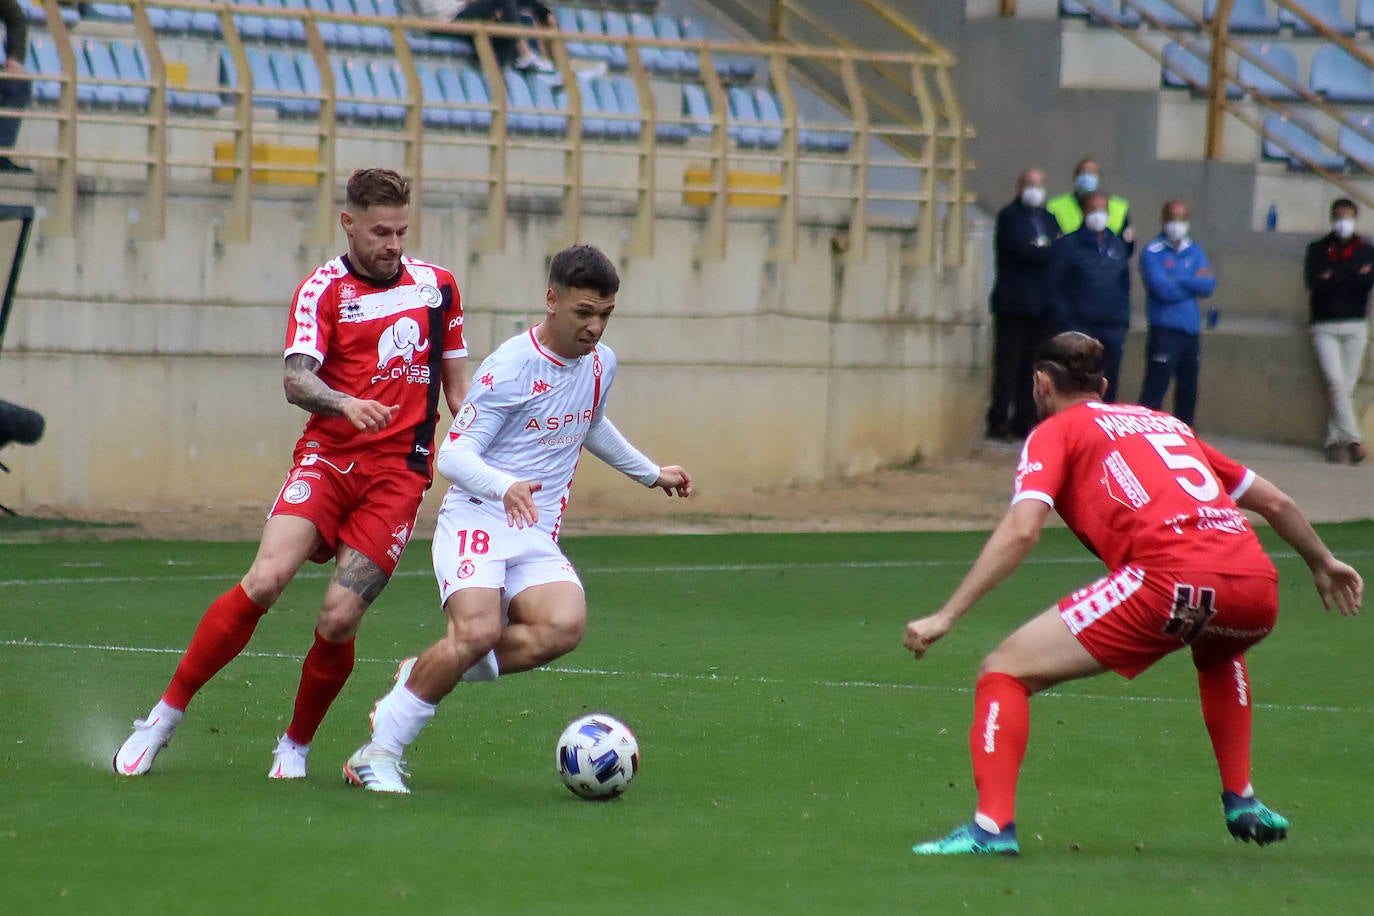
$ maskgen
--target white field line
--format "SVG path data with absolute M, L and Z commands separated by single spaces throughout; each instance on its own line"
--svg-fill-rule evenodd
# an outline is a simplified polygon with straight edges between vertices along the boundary
M 551 666 L 535 670 L 546 673 L 607 678 L 634 678 L 690 682 L 725 683 L 796 687 L 815 689 L 921 691 L 955 694 L 973 694 L 973 687 L 934 686 L 912 683 L 899 684 L 858 680 L 792 681 L 769 677 L 673 672 L 633 672 L 608 669 Z M 178 648 L 127 646 L 104 644 L 84 644 L 24 639 L 0 640 L 0 648 L 56 650 L 60 651 L 170 655 L 179 655 L 185 650 Z M 1040 695 L 1048 698 L 1138 704 L 1195 704 L 1193 699 L 1140 696 L 1112 696 L 1049 691 Z M 1374 715 L 1374 709 L 1351 708 L 1302 704 L 1276 704 L 1256 703 L 1256 709 L 1290 712 Z M 239 657 L 300 661 L 302 656 L 292 653 L 245 651 Z M 367 664 L 396 665 L 396 659 L 361 657 L 355 661 Z
M 635 566 L 580 567 L 579 572 L 585 576 L 628 574 L 652 574 L 730 572 L 760 572 L 802 570 L 910 569 L 923 568 L 968 567 L 974 557 L 963 558 L 920 560 L 824 561 L 727 564 L 674 564 Z M 175 573 L 151 575 L 20 578 L 0 579 L 0 588 L 42 587 L 93 584 L 127 584 L 145 582 L 237 581 L 243 575 L 243 569 L 230 572 L 209 574 L 183 574 Z M 1085 554 L 1069 557 L 1030 557 L 1021 565 L 1101 565 L 1100 560 Z M 326 569 L 301 569 L 296 578 L 325 579 L 332 574 Z M 405 570 L 396 572 L 393 578 L 433 576 L 428 570 Z M 1374 555 L 1370 550 L 1341 551 L 1341 557 L 1361 557 Z M 1297 559 L 1297 554 L 1290 552 L 1272 552 L 1271 558 L 1277 560 Z

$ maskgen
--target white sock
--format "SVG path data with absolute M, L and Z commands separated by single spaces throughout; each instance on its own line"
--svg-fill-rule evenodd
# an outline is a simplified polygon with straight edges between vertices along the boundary
M 994 820 L 981 812 L 975 813 L 975 821 L 979 827 L 989 833 L 994 834 L 1000 833 L 1000 828 Z
M 422 700 L 401 684 L 393 688 L 378 706 L 374 724 L 372 743 L 389 752 L 400 756 L 409 744 L 413 742 L 423 728 L 435 715 L 438 706 Z
M 495 681 L 500 677 L 499 664 L 495 653 L 493 649 L 482 657 L 461 676 L 460 680 L 466 682 Z
M 276 751 L 294 751 L 304 758 L 307 755 L 311 745 L 298 743 L 289 738 L 285 733 L 280 737 Z
M 159 700 L 155 706 L 151 709 L 145 721 L 150 723 L 157 721 L 160 728 L 165 728 L 169 731 L 176 728 L 184 715 L 184 711 L 171 706 L 163 700 Z

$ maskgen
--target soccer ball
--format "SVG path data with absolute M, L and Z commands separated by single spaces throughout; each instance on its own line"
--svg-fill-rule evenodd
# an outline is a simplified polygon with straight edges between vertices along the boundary
M 635 736 L 624 723 L 608 715 L 597 713 L 574 720 L 568 725 L 559 738 L 556 753 L 556 762 L 559 775 L 570 791 L 584 799 L 601 800 L 615 797 L 625 792 L 639 769 L 639 748 Z

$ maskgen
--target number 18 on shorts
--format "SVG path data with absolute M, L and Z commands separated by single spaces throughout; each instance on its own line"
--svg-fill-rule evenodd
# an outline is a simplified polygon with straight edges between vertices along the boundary
M 520 529 L 509 526 L 506 520 L 485 512 L 460 508 L 451 511 L 446 506 L 439 516 L 433 544 L 433 564 L 442 602 L 446 602 L 453 593 L 466 588 L 503 589 L 508 600 L 532 585 L 566 581 L 582 586 L 575 569 L 549 533 L 534 526 Z

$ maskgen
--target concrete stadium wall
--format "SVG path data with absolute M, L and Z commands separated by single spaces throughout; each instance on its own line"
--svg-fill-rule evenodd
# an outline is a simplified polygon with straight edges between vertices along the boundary
M 862 265 L 832 252 L 833 225 L 806 225 L 795 264 L 769 265 L 770 226 L 742 215 L 731 222 L 728 257 L 719 262 L 694 262 L 690 254 L 703 222 L 688 211 L 659 220 L 657 257 L 634 261 L 621 256 L 630 221 L 612 206 L 586 216 L 584 238 L 607 249 L 622 267 L 619 309 L 606 339 L 620 356 L 621 373 L 609 404 L 619 427 L 657 459 L 687 464 L 713 492 L 841 476 L 926 456 L 963 452 L 977 434 L 986 373 L 982 255 L 989 228 L 973 213 L 964 268 L 916 268 L 909 264 L 910 230 L 874 230 Z M 300 245 L 309 202 L 284 193 L 256 201 L 254 241 L 221 245 L 216 231 L 225 202 L 212 187 L 174 197 L 165 241 L 137 241 L 138 185 L 104 181 L 82 191 L 75 238 L 34 235 L 0 364 L 0 397 L 42 411 L 49 426 L 39 445 L 5 450 L 14 475 L 0 478 L 0 500 L 21 511 L 45 508 L 62 511 L 264 506 L 275 491 L 305 416 L 281 395 L 281 353 L 288 298 L 312 267 L 345 249 L 341 231 L 334 247 Z M 453 268 L 465 299 L 471 367 L 499 343 L 541 316 L 553 217 L 546 212 L 516 213 L 510 221 L 506 255 L 476 254 L 481 207 L 431 194 L 424 201 L 423 243 L 410 253 Z M 637 488 L 589 461 L 578 482 L 579 494 L 608 506 L 643 499 Z

